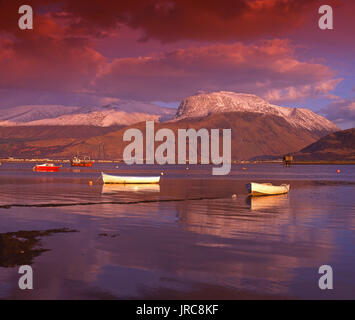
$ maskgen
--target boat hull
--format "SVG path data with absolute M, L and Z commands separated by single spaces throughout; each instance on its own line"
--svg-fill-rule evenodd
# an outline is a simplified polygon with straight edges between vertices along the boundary
M 256 196 L 263 195 L 277 195 L 284 194 L 288 193 L 290 189 L 290 185 L 288 184 L 284 184 L 279 186 L 275 186 L 270 184 L 260 183 L 255 183 L 251 182 L 253 183 L 247 184 L 247 188 L 250 195 Z
M 40 172 L 58 172 L 60 170 L 61 166 L 48 167 L 42 166 L 35 166 L 33 169 L 33 171 Z
M 122 176 L 110 175 L 103 173 L 102 172 L 102 177 L 104 184 L 155 184 L 160 182 L 160 176 L 151 176 L 147 177 L 139 176 Z
M 93 166 L 93 162 L 71 162 L 71 166 L 76 167 L 91 167 Z

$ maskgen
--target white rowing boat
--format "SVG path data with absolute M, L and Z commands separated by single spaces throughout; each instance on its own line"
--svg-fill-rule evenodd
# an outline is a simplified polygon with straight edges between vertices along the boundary
M 288 193 L 290 189 L 290 185 L 288 184 L 283 184 L 279 186 L 275 186 L 269 183 L 256 183 L 252 182 L 246 185 L 246 186 L 250 195 L 273 195 L 284 194 Z
M 148 184 L 159 183 L 160 179 L 160 176 L 123 176 L 109 175 L 102 172 L 102 177 L 104 184 Z

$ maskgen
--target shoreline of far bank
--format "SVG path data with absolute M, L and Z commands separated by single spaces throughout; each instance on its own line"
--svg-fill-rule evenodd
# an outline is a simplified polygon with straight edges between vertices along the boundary
M 355 160 L 294 160 L 290 165 L 355 165 Z M 64 163 L 70 163 L 71 159 L 61 159 L 39 158 L 34 158 L 30 159 L 24 158 L 3 158 L 5 159 L 0 159 L 0 163 L 28 163 L 41 162 Z M 283 159 L 277 160 L 233 160 L 231 165 L 235 164 L 239 165 L 246 164 L 283 164 Z M 98 159 L 92 159 L 96 163 L 120 163 L 124 164 L 123 159 L 112 159 L 108 160 Z M 201 165 L 201 163 L 199 162 L 195 164 Z M 188 160 L 186 164 L 189 164 Z M 210 165 L 213 163 L 208 164 L 206 165 Z

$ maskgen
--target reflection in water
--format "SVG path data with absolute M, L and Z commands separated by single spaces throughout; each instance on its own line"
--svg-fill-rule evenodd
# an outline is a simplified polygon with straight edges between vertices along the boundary
M 250 206 L 251 211 L 257 210 L 276 209 L 274 208 L 281 207 L 285 207 L 289 205 L 289 196 L 286 194 L 282 195 L 262 196 L 250 196 L 247 198 L 247 202 Z
M 159 192 L 160 190 L 160 185 L 158 184 L 103 184 L 102 189 L 102 193 L 105 194 L 109 194 L 121 192 Z
M 251 198 L 246 201 L 245 182 L 252 180 L 253 168 L 243 173 L 245 180 L 234 180 L 230 178 L 196 178 L 191 168 L 188 178 L 185 171 L 166 172 L 160 186 L 127 186 L 122 185 L 102 186 L 88 172 L 70 173 L 63 181 L 53 175 L 50 181 L 36 178 L 23 180 L 22 176 L 3 177 L 0 168 L 0 232 L 8 238 L 0 244 L 1 261 L 0 276 L 0 297 L 35 298 L 139 298 L 154 297 L 158 299 L 170 297 L 218 298 L 252 297 L 245 292 L 273 297 L 325 298 L 327 294 L 317 288 L 318 267 L 324 264 L 332 265 L 337 273 L 337 288 L 331 293 L 340 298 L 353 298 L 355 254 L 353 249 L 355 224 L 354 183 L 336 180 L 342 177 L 334 176 L 336 183 L 313 180 L 291 180 L 292 175 L 305 177 L 328 169 L 323 166 L 316 170 L 310 167 L 296 167 L 280 173 L 280 167 L 265 166 L 259 172 L 272 172 L 269 177 L 278 176 L 277 184 L 293 183 L 290 195 Z M 10 268 L 20 263 L 34 263 L 37 289 L 30 293 L 19 291 L 17 287 L 18 274 L 16 268 Z M 33 240 L 7 233 L 18 230 L 51 230 L 64 227 L 81 231 L 76 233 L 46 237 L 32 247 Z M 28 260 L 19 260 L 23 254 L 10 253 L 9 247 L 33 253 Z M 49 207 L 9 206 L 9 204 L 28 205 L 49 204 L 57 205 Z M 208 169 L 195 173 L 205 176 Z M 21 249 L 22 242 L 28 243 L 28 248 Z M 46 254 L 34 251 L 50 249 Z M 350 166 L 341 171 L 351 173 Z M 95 181 L 92 186 L 87 185 L 89 180 Z
M 295 221 L 301 221 L 308 215 L 307 205 L 311 213 L 312 208 L 309 203 L 300 209 L 289 205 L 289 198 L 283 196 L 276 199 L 272 205 L 265 199 L 261 198 L 256 211 L 250 210 L 243 199 L 235 201 L 227 200 L 182 203 L 177 205 L 179 221 L 184 229 L 195 234 L 202 235 L 196 243 L 200 250 L 207 250 L 215 259 L 212 263 L 201 259 L 201 264 L 205 263 L 203 269 L 213 266 L 218 274 L 228 279 L 228 285 L 237 288 L 243 288 L 248 283 L 247 288 L 256 291 L 267 283 L 267 293 L 272 294 L 285 294 L 290 290 L 284 284 L 294 280 L 294 270 L 305 268 L 315 268 L 330 260 L 334 252 L 335 241 L 333 233 L 329 230 L 294 225 Z M 190 273 L 183 268 L 180 272 L 186 276 Z
M 41 242 L 39 238 L 57 233 L 76 232 L 76 230 L 71 230 L 64 228 L 62 229 L 56 229 L 41 231 L 23 231 L 3 233 L 0 234 L 0 267 L 12 267 L 24 265 L 30 265 L 33 263 L 33 259 L 49 249 L 45 249 L 41 247 Z

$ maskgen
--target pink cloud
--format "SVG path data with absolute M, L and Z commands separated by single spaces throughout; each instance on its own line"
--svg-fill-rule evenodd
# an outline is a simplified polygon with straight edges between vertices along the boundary
M 284 88 L 278 89 L 273 89 L 269 90 L 265 95 L 264 93 L 264 98 L 272 102 L 300 101 L 304 99 L 311 98 L 328 98 L 332 99 L 336 98 L 335 96 L 330 94 L 343 79 L 327 79 L 322 81 L 311 83 L 306 85 L 292 86 Z
M 251 92 L 272 97 L 272 91 L 281 101 L 282 95 L 286 94 L 287 98 L 292 100 L 326 93 L 333 90 L 339 79 L 333 79 L 333 72 L 326 65 L 306 62 L 298 60 L 289 41 L 276 39 L 248 45 L 240 43 L 225 45 L 216 45 L 174 50 L 169 52 L 145 57 L 116 59 L 111 63 L 106 64 L 94 83 L 93 90 L 97 90 L 108 96 L 129 98 L 135 96 L 143 100 L 171 100 L 175 101 L 201 90 L 209 91 L 224 90 Z
M 210 91 L 225 90 L 256 93 L 269 98 L 274 101 L 293 100 L 324 94 L 334 89 L 339 80 L 333 78 L 333 71 L 323 64 L 300 61 L 295 55 L 293 47 L 289 41 L 277 39 L 248 44 L 236 43 L 184 48 L 147 56 L 115 59 L 111 62 L 94 49 L 92 41 L 88 38 L 70 37 L 58 22 L 45 15 L 39 21 L 44 27 L 39 31 L 22 38 L 14 39 L 10 37 L 0 39 L 0 67 L 2 71 L 0 75 L 0 88 L 5 89 L 12 88 L 70 92 L 117 98 L 126 98 L 150 101 L 154 100 L 177 101 L 200 90 Z

